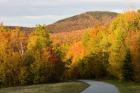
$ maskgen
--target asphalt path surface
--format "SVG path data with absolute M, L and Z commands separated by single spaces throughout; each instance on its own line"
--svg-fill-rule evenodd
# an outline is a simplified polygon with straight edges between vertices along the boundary
M 89 87 L 80 93 L 120 93 L 118 89 L 116 89 L 118 88 L 114 86 L 114 85 L 103 82 L 90 80 L 79 80 L 85 83 L 89 84 Z

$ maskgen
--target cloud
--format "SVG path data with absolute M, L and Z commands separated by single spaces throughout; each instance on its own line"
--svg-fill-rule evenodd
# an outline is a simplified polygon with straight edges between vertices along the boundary
M 41 16 L 23 16 L 24 19 L 31 19 L 29 20 L 34 19 L 42 19 L 46 18 L 51 19 L 64 18 L 68 16 L 71 16 L 69 15 L 43 15 Z
M 25 16 L 22 18 L 29 19 L 42 19 L 47 17 L 45 16 Z
M 4 23 L 4 25 L 17 26 L 17 25 L 20 26 L 25 26 L 30 27 L 28 26 L 32 27 L 36 25 L 37 24 L 50 24 L 56 21 L 53 20 L 58 20 L 68 17 L 72 16 L 70 15 L 43 15 L 41 16 L 22 16 L 8 17 L 2 17 L 1 15 L 0 19 L 0 22 Z

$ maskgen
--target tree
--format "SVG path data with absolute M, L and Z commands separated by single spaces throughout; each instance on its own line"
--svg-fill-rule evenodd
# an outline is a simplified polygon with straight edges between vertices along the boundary
M 137 82 L 139 82 L 140 80 L 140 72 L 139 74 L 140 70 L 140 62 L 139 61 L 140 55 L 139 50 L 140 52 L 140 31 L 139 30 L 137 31 L 132 31 L 129 33 L 128 34 L 127 39 L 126 37 L 126 42 L 127 46 L 130 50 L 132 63 L 132 67 L 134 72 L 133 75 L 133 80 Z
M 0 79 L 2 83 L 2 86 L 13 86 L 20 85 L 20 82 L 19 77 L 21 65 L 23 55 L 23 51 L 22 54 L 20 50 L 21 46 L 20 48 L 20 42 L 23 40 L 20 38 L 24 37 L 24 34 L 21 33 L 19 29 L 14 29 L 10 31 L 6 29 L 1 32 L 0 33 L 1 37 L 0 40 L 1 41 L 0 44 Z
M 56 82 L 61 80 L 65 69 L 65 65 L 59 56 L 59 55 L 56 54 L 52 48 L 48 48 L 44 50 L 43 49 L 42 58 L 43 62 L 46 62 L 47 64 L 47 69 L 46 67 L 47 74 L 46 72 L 47 76 L 46 79 L 50 82 Z
M 8 54 L 4 56 L 8 57 L 4 59 L 4 60 L 0 65 L 0 79 L 2 83 L 2 86 L 6 86 L 4 87 L 11 86 L 15 86 L 20 85 L 19 79 L 19 75 L 20 71 L 19 73 L 21 65 L 20 62 L 22 61 L 20 55 L 18 53 L 14 53 L 10 52 L 13 54 L 8 55 Z
M 35 50 L 38 49 L 36 50 L 40 49 L 44 48 L 44 47 L 52 45 L 51 44 L 51 42 L 48 31 L 46 30 L 45 26 L 38 25 L 35 29 L 30 35 L 29 37 L 29 41 L 27 42 L 29 42 L 27 46 L 27 49 L 30 50 Z
M 31 54 L 26 54 L 23 56 L 23 60 L 20 62 L 21 64 L 19 76 L 20 84 L 23 85 L 28 85 L 33 84 L 33 81 L 34 77 L 32 69 L 32 65 L 35 59 L 34 58 Z
M 140 13 L 140 9 L 138 9 L 139 14 Z
M 28 52 L 27 50 L 27 54 L 30 54 L 34 60 L 33 61 L 31 66 L 34 77 L 33 82 L 36 83 L 41 83 L 52 82 L 59 81 L 60 80 L 63 73 L 64 67 L 64 65 L 59 56 L 55 53 L 51 44 L 51 41 L 49 37 L 49 33 L 47 32 L 45 27 L 43 26 L 44 27 L 40 26 L 39 26 L 34 30 L 36 31 L 32 32 L 29 38 L 29 39 L 28 43 L 29 42 L 27 46 Z
M 24 69 L 26 73 L 25 72 L 26 76 L 27 77 L 22 77 L 26 79 L 26 78 L 30 80 L 29 82 L 37 83 L 41 83 L 45 81 L 43 80 L 41 80 L 42 74 L 41 70 L 42 68 L 44 72 L 46 68 L 46 64 L 43 64 L 41 57 L 41 51 L 47 47 L 50 47 L 51 43 L 49 36 L 49 34 L 45 27 L 45 26 L 38 25 L 34 30 L 29 36 L 27 47 L 27 51 L 26 53 L 25 60 L 24 64 L 27 64 Z M 26 74 L 28 73 L 26 72 L 32 72 L 30 73 Z M 44 66 L 45 66 L 45 68 L 41 67 Z M 32 79 L 29 79 L 29 77 L 32 78 Z M 33 74 L 33 78 L 32 77 Z M 31 81 L 32 80 L 34 81 Z
M 122 66 L 123 71 L 122 73 L 123 73 L 124 80 L 129 81 L 129 80 L 133 80 L 133 76 L 134 74 L 133 70 L 132 61 L 130 53 L 130 51 L 128 50 L 124 61 L 123 68 Z

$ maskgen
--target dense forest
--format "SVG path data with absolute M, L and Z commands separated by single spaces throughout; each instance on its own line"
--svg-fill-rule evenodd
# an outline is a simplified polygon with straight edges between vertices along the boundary
M 38 25 L 28 34 L 24 31 L 19 28 L 11 29 L 0 24 L 0 87 L 5 87 L 14 86 L 35 84 L 53 82 L 57 82 L 62 80 L 81 79 L 116 79 L 122 81 L 127 81 L 140 82 L 140 60 L 139 62 L 140 56 L 140 13 L 137 11 L 130 11 L 120 14 L 118 14 L 116 18 L 108 24 L 105 24 L 101 22 L 97 22 L 94 27 L 92 27 L 85 29 L 68 32 L 54 33 L 49 33 L 45 26 Z

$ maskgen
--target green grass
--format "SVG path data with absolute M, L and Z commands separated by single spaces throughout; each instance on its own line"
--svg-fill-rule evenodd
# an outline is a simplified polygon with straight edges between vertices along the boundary
M 107 80 L 104 82 L 107 82 L 113 84 L 117 87 L 118 87 L 121 93 L 140 93 L 140 83 L 126 82 L 121 82 L 113 80 Z
M 74 82 L 75 81 L 71 82 L 65 82 L 61 83 L 47 84 L 34 85 L 28 86 L 12 87 L 8 88 L 4 88 L 0 89 L 0 93 L 79 93 L 83 90 L 88 87 L 88 85 L 84 83 L 80 82 L 76 81 L 78 82 Z

